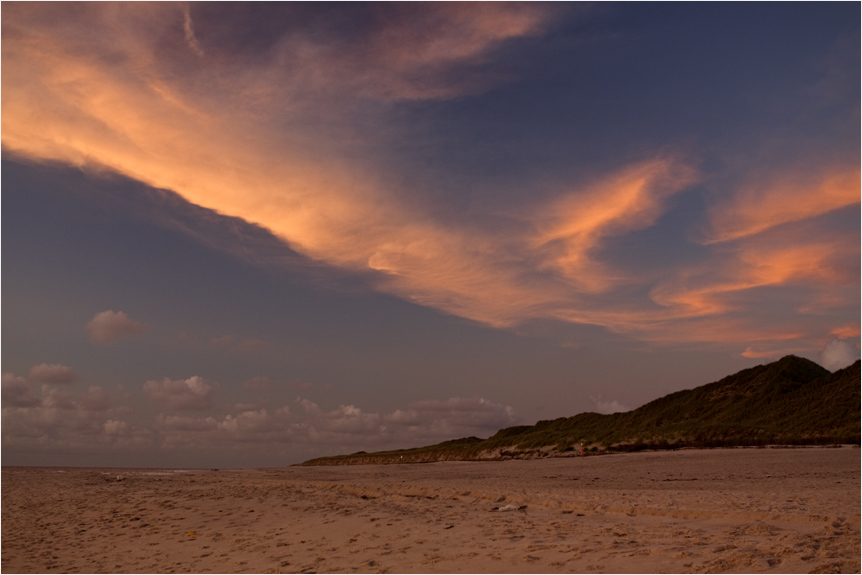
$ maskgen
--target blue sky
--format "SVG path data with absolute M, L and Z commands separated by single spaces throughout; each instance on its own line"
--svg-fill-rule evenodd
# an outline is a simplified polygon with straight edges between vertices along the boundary
M 317 455 L 420 445 L 583 412 L 631 409 L 660 396 L 794 353 L 836 370 L 860 357 L 859 5 L 854 3 L 686 4 L 94 4 L 4 5 L 2 61 L 3 454 L 7 464 L 230 467 L 290 464 Z

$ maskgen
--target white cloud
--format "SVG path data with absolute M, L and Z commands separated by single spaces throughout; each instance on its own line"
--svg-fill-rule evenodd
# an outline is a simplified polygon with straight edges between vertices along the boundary
M 122 419 L 128 410 L 116 406 L 116 396 L 97 386 L 91 386 L 86 391 L 75 394 L 45 383 L 39 391 L 34 391 L 27 379 L 6 372 L 2 379 L 3 405 L 2 410 L 3 432 L 2 438 L 4 454 L 11 452 L 23 452 L 34 455 L 42 451 L 70 453 L 77 449 L 109 449 L 120 441 L 124 446 L 141 445 L 141 440 L 151 432 L 145 429 L 135 428 Z
M 78 375 L 69 367 L 57 364 L 49 364 L 44 363 L 31 367 L 27 375 L 27 379 L 31 381 L 46 383 L 73 383 L 78 379 Z
M 324 412 L 313 402 L 301 398 L 296 401 L 303 407 L 306 416 L 304 420 L 291 424 L 290 437 L 321 446 L 342 446 L 346 449 L 359 448 L 369 451 L 398 447 L 419 446 L 467 436 L 489 436 L 502 428 L 522 423 L 511 407 L 495 403 L 483 398 L 452 398 L 445 400 L 426 400 L 413 403 L 404 408 L 387 413 L 366 412 L 353 405 L 342 405 L 328 412 Z
M 99 343 L 110 343 L 125 337 L 133 337 L 143 334 L 147 329 L 146 324 L 135 321 L 131 319 L 122 311 L 116 312 L 112 310 L 107 310 L 96 314 L 86 325 L 87 330 L 92 341 Z
M 219 429 L 226 431 L 236 436 L 241 433 L 248 434 L 252 434 L 264 431 L 268 431 L 272 429 L 272 419 L 266 409 L 262 409 L 258 411 L 245 411 L 236 416 L 228 415 L 219 424 Z
M 116 436 L 125 435 L 127 432 L 129 427 L 127 423 L 123 421 L 113 420 L 109 420 L 104 422 L 103 427 L 105 434 L 111 436 Z
M 859 346 L 850 340 L 836 338 L 826 344 L 820 354 L 820 364 L 828 370 L 833 371 L 846 367 L 860 358 L 860 350 Z
M 222 465 L 237 458 L 255 458 L 259 461 L 270 461 L 276 452 L 286 464 L 324 454 L 416 447 L 468 436 L 488 437 L 501 428 L 523 423 L 511 407 L 476 397 L 418 401 L 388 412 L 366 411 L 355 405 L 342 405 L 328 411 L 306 398 L 296 398 L 296 414 L 287 406 L 270 409 L 259 404 L 243 403 L 231 405 L 230 412 L 200 416 L 170 412 L 186 410 L 219 409 L 212 401 L 218 386 L 197 376 L 182 380 L 148 380 L 142 387 L 143 396 L 167 411 L 156 416 L 149 425 L 129 421 L 131 411 L 120 401 L 130 397 L 92 385 L 85 391 L 44 384 L 38 390 L 24 378 L 8 372 L 3 377 L 3 447 L 14 452 L 39 453 L 50 449 L 101 451 L 110 463 L 112 457 L 168 457 L 175 463 L 201 457 L 198 464 Z
M 52 388 L 47 385 L 42 385 L 42 391 L 43 397 L 42 404 L 45 408 L 53 410 L 74 410 L 78 407 L 71 394 L 67 392 Z
M 320 415 L 322 412 L 317 404 L 307 399 L 301 398 L 297 398 L 296 402 L 300 405 L 307 414 L 314 415 Z
M 152 402 L 170 410 L 199 410 L 208 409 L 213 406 L 212 397 L 215 387 L 198 376 L 194 376 L 184 380 L 171 380 L 166 378 L 161 381 L 150 380 L 143 385 L 143 391 Z
M 512 408 L 480 398 L 455 398 L 415 402 L 404 408 L 387 413 L 367 412 L 354 405 L 343 405 L 326 412 L 310 399 L 297 398 L 296 402 L 303 411 L 294 415 L 287 406 L 271 411 L 264 408 L 249 409 L 248 405 L 235 406 L 237 412 L 220 416 L 195 417 L 164 414 L 157 416 L 153 428 L 164 448 L 222 451 L 252 444 L 262 453 L 278 448 L 312 457 L 327 452 L 374 451 L 395 448 L 416 447 L 471 435 L 487 437 L 504 427 L 522 423 Z
M 631 408 L 622 404 L 616 400 L 611 400 L 609 401 L 600 396 L 590 396 L 591 399 L 596 407 L 596 412 L 603 414 L 608 414 L 631 411 Z

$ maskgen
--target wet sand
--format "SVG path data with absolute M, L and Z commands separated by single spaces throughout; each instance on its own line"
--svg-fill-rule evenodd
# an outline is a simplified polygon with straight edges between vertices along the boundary
M 838 449 L 743 449 L 642 453 L 581 458 L 496 462 L 452 462 L 435 464 L 202 471 L 4 467 L 2 471 L 2 572 L 37 572 L 263 572 L 472 572 L 707 572 L 860 573 L 860 449 L 845 447 Z

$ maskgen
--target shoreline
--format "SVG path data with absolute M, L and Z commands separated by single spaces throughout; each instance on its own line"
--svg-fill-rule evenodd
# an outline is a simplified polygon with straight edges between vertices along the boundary
M 554 452 L 544 457 L 534 457 L 495 459 L 447 460 L 433 461 L 405 461 L 400 464 L 407 465 L 419 465 L 435 463 L 455 463 L 461 461 L 479 463 L 489 463 L 514 460 L 535 461 L 543 459 L 577 459 L 583 457 L 599 457 L 614 455 L 633 455 L 643 453 L 662 453 L 682 451 L 698 451 L 709 452 L 725 450 L 757 450 L 768 449 L 772 450 L 819 449 L 860 449 L 860 445 L 851 443 L 843 444 L 808 444 L 802 445 L 784 444 L 740 446 L 700 447 L 678 447 L 663 449 L 644 449 L 636 451 L 606 451 L 590 453 L 583 456 L 569 452 Z M 88 466 L 36 465 L 0 465 L 0 469 L 5 470 L 25 469 L 44 470 L 105 470 L 120 471 L 124 470 L 181 473 L 231 471 L 258 471 L 281 470 L 304 466 L 313 467 L 319 465 L 301 462 L 282 466 L 222 467 L 218 468 L 200 467 L 191 467 L 180 468 L 166 467 Z M 390 465 L 397 462 L 387 463 L 350 464 L 348 465 Z M 311 461 L 339 456 L 322 456 Z

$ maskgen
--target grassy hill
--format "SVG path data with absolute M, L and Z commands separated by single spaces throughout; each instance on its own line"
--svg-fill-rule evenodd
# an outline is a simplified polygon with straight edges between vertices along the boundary
M 588 453 L 694 447 L 750 446 L 773 444 L 823 444 L 860 442 L 860 362 L 833 373 L 808 360 L 794 356 L 787 356 L 773 363 L 744 370 L 713 383 L 667 395 L 629 412 L 612 414 L 584 413 L 572 417 L 538 422 L 534 425 L 505 428 L 485 440 L 474 437 L 454 440 L 431 446 L 384 452 L 351 454 L 310 460 L 302 465 L 330 465 L 458 460 L 491 460 L 573 455 L 583 446 Z

